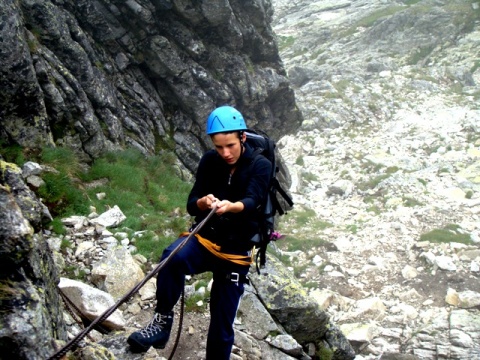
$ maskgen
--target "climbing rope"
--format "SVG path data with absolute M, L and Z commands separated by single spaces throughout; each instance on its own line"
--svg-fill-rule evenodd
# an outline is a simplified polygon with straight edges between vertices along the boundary
M 115 304 L 90 323 L 90 325 L 80 332 L 62 348 L 49 358 L 47 360 L 60 360 L 70 349 L 87 335 L 98 323 L 102 322 L 106 319 L 125 302 L 133 295 L 139 291 L 145 284 L 149 280 L 159 272 L 171 259 L 180 249 L 184 247 L 189 240 L 200 230 L 216 211 L 216 206 L 214 203 L 210 212 L 180 244 L 163 260 L 149 273 L 145 277 L 144 279 L 137 284 Z M 183 294 L 182 292 L 182 313 L 183 313 Z M 173 350 L 174 352 L 178 344 L 175 344 Z M 183 321 L 183 314 L 181 315 L 181 321 Z M 180 338 L 178 333 L 176 341 Z M 173 358 L 173 352 L 171 356 L 169 359 Z
M 176 337 L 171 353 L 168 359 L 168 360 L 172 360 L 179 343 L 181 332 L 183 322 L 184 308 L 185 303 L 184 298 L 184 289 L 182 289 L 181 298 L 181 309 L 180 314 L 178 331 Z

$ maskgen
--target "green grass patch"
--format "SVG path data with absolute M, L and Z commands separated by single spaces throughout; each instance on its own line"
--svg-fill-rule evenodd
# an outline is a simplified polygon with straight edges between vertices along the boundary
M 66 216 L 77 214 L 86 214 L 88 211 L 88 203 L 87 198 L 83 192 L 75 185 L 71 177 L 64 173 L 46 173 L 41 176 L 45 183 L 44 185 L 40 186 L 37 192 L 41 198 L 43 203 L 48 207 L 50 212 L 53 217 Z
M 417 178 L 418 181 L 424 186 L 426 186 L 427 185 L 427 181 L 426 180 L 421 178 Z
M 357 188 L 363 191 L 374 189 L 378 184 L 389 177 L 390 177 L 390 174 L 380 174 L 382 175 L 375 176 L 375 177 L 363 182 L 357 184 Z
M 65 253 L 67 248 L 72 248 L 73 246 L 72 242 L 69 240 L 65 238 L 63 238 L 60 245 L 60 250 L 64 253 Z
M 301 250 L 299 251 L 305 252 L 312 249 L 312 248 L 316 248 L 321 247 L 329 243 L 328 241 L 321 238 L 317 236 L 308 236 L 308 234 L 304 234 L 307 236 L 288 235 L 285 239 L 277 241 L 277 246 L 285 251 L 291 252 Z
M 78 157 L 73 151 L 67 148 L 55 147 L 47 147 L 42 149 L 40 156 L 40 162 L 44 165 L 49 165 L 59 172 L 65 176 L 72 177 L 76 177 L 80 175 L 82 171 Z
M 294 270 L 293 272 L 295 277 L 299 279 L 300 279 L 305 272 L 309 267 L 309 265 L 307 264 L 301 264 L 303 265 L 298 265 L 294 266 Z
M 466 234 L 460 231 L 460 226 L 455 224 L 450 224 L 440 229 L 435 229 L 420 235 L 420 241 L 426 241 L 434 243 L 449 243 L 454 242 L 466 244 L 474 244 L 470 237 L 470 234 Z
M 281 36 L 281 35 L 277 37 L 278 45 L 279 50 L 282 51 L 290 47 L 294 44 L 295 40 L 296 39 L 292 36 Z
M 410 55 L 406 61 L 407 65 L 415 65 L 426 58 L 430 55 L 434 48 L 434 46 L 424 46 L 414 50 L 414 52 L 410 54 Z
M 140 253 L 157 259 L 161 253 L 161 250 L 181 232 L 186 230 L 188 217 L 185 211 L 186 201 L 191 185 L 179 179 L 173 172 L 173 157 L 167 156 L 160 156 L 146 157 L 141 153 L 134 150 L 127 150 L 120 153 L 112 153 L 95 161 L 88 173 L 83 176 L 83 180 L 87 182 L 102 179 L 108 179 L 108 184 L 99 187 L 87 190 L 88 195 L 96 207 L 98 212 L 103 212 L 109 207 L 116 205 L 123 211 L 127 218 L 122 225 L 135 231 L 148 230 L 157 235 L 143 237 L 139 239 L 136 245 Z M 96 200 L 95 193 L 103 192 L 107 195 L 101 200 Z M 164 236 L 165 230 L 170 230 L 171 236 Z M 174 214 L 170 214 L 174 209 L 179 209 Z
M 302 155 L 299 155 L 296 159 L 295 164 L 300 166 L 304 166 L 304 159 Z
M 405 196 L 402 197 L 404 207 L 408 207 L 423 206 L 424 204 L 416 199 L 411 197 Z
M 304 283 L 302 283 L 302 284 L 304 288 L 309 289 L 315 289 L 319 287 L 319 283 L 314 281 L 308 281 Z
M 347 79 L 343 79 L 333 84 L 334 88 L 340 93 L 344 94 L 349 87 L 351 83 L 351 81 Z
M 458 2 L 458 1 L 446 3 L 445 9 L 450 12 L 455 14 L 452 20 L 454 25 L 462 27 L 463 33 L 469 33 L 475 30 L 476 26 L 476 22 L 480 17 L 480 8 L 473 9 L 472 4 L 479 2 L 476 0 L 467 0 L 469 1 Z
M 392 166 L 390 167 L 386 167 L 388 168 L 384 171 L 388 174 L 393 174 L 399 171 L 400 169 L 396 166 Z
M 4 160 L 11 163 L 14 163 L 20 167 L 26 162 L 24 153 L 24 149 L 21 146 L 17 145 L 8 145 L 4 140 L 0 139 L 0 153 Z
M 398 12 L 407 9 L 403 6 L 391 6 L 389 7 L 380 9 L 371 13 L 358 21 L 346 30 L 339 34 L 339 37 L 347 37 L 352 35 L 357 32 L 359 27 L 371 27 L 378 21 L 386 17 L 393 15 Z
M 303 209 L 301 210 L 289 212 L 289 217 L 290 215 L 289 221 L 294 222 L 296 228 L 309 228 L 319 230 L 323 230 L 329 227 L 334 226 L 331 223 L 318 219 L 314 210 L 310 209 Z
M 308 181 L 306 182 L 311 182 L 318 181 L 318 177 L 314 174 L 310 172 L 303 172 L 302 175 L 303 180 Z
M 332 360 L 334 357 L 334 351 L 333 351 L 330 349 L 321 344 L 318 347 L 317 345 L 318 350 L 316 352 L 316 358 L 324 360 Z
M 291 218 L 294 218 L 290 220 L 292 220 L 298 225 L 302 226 L 307 225 L 310 221 L 311 223 L 312 219 L 316 218 L 316 214 L 314 210 L 310 209 L 304 209 L 306 210 L 301 210 L 293 212 L 290 213 Z
M 188 312 L 193 312 L 202 313 L 207 311 L 208 302 L 204 300 L 210 295 L 207 295 L 208 292 L 204 295 L 197 293 L 194 294 L 186 298 L 185 299 L 185 311 Z M 197 304 L 201 301 L 203 301 L 201 305 Z
M 473 74 L 479 67 L 480 69 L 480 60 L 476 60 L 475 59 L 474 64 L 470 70 L 470 72 Z
M 70 279 L 75 279 L 81 281 L 86 281 L 87 275 L 85 271 L 74 265 L 67 265 L 63 270 L 65 274 L 65 276 L 69 278 Z
M 73 151 L 65 148 L 61 148 L 45 147 L 39 155 L 39 162 L 54 168 L 56 171 L 46 172 L 41 175 L 45 183 L 38 190 L 38 195 L 42 198 L 42 202 L 49 208 L 50 212 L 53 217 L 67 216 L 77 214 L 86 214 L 88 211 L 88 200 L 85 193 L 78 187 L 77 178 L 81 172 L 80 164 Z M 57 230 L 60 228 L 57 221 L 54 225 Z
M 405 9 L 405 7 L 401 6 L 389 6 L 391 7 L 383 8 L 373 12 L 367 16 L 361 19 L 356 23 L 356 27 L 370 27 L 374 25 L 377 21 L 381 19 L 395 14 L 396 13 Z
M 377 205 L 372 205 L 367 208 L 368 213 L 369 212 L 371 212 L 375 214 L 376 215 L 380 215 L 381 213 L 381 208 Z
M 60 235 L 65 235 L 67 232 L 67 230 L 60 219 L 58 218 L 54 218 L 50 224 L 50 226 L 53 232 Z
M 171 239 L 165 237 L 161 237 L 157 235 L 153 232 L 147 232 L 140 238 L 135 240 L 135 245 L 139 253 L 152 260 L 158 262 L 160 259 L 164 249 L 171 243 Z
M 346 225 L 346 230 L 352 233 L 352 234 L 356 234 L 358 231 L 358 225 L 354 224 L 348 224 L 350 225 Z
M 122 225 L 135 231 L 148 230 L 154 234 L 144 236 L 138 239 L 135 245 L 140 253 L 155 260 L 159 258 L 164 247 L 173 240 L 181 232 L 187 230 L 189 218 L 185 210 L 186 200 L 192 185 L 182 180 L 173 172 L 174 156 L 169 154 L 147 157 L 135 150 L 130 149 L 122 152 L 110 153 L 94 162 L 89 172 L 82 176 L 83 182 L 91 182 L 101 179 L 108 179 L 108 184 L 87 190 L 88 196 L 99 213 L 117 204 L 127 218 Z M 103 191 L 107 195 L 101 200 L 97 200 L 95 194 Z
M 58 234 L 65 234 L 66 230 L 61 221 L 62 218 L 72 215 L 88 215 L 92 205 L 99 214 L 117 205 L 127 218 L 121 225 L 131 232 L 148 230 L 144 236 L 137 239 L 135 244 L 139 253 L 154 261 L 158 260 L 164 248 L 182 232 L 188 228 L 190 219 L 185 209 L 186 200 L 192 185 L 178 178 L 174 170 L 175 158 L 173 154 L 165 154 L 161 156 L 145 156 L 140 151 L 131 149 L 109 153 L 95 160 L 90 167 L 80 163 L 78 157 L 73 151 L 66 148 L 44 148 L 38 153 L 29 153 L 18 147 L 4 147 L 0 146 L 3 155 L 7 161 L 16 162 L 35 161 L 54 169 L 42 173 L 41 176 L 45 183 L 36 192 L 53 216 L 53 220 L 49 225 L 50 230 Z M 97 187 L 87 186 L 99 180 L 105 180 Z M 103 192 L 106 196 L 102 199 L 98 199 L 96 194 Z
M 311 209 L 296 209 L 289 212 L 287 216 L 282 217 L 282 221 L 278 223 L 277 227 L 279 232 L 287 235 L 285 239 L 277 241 L 276 245 L 283 250 L 288 251 L 295 251 L 299 250 L 304 252 L 315 247 L 320 247 L 329 243 L 319 235 L 325 229 L 333 226 L 333 224 L 322 220 L 317 217 L 315 211 Z M 301 228 L 302 232 L 296 232 L 294 231 Z

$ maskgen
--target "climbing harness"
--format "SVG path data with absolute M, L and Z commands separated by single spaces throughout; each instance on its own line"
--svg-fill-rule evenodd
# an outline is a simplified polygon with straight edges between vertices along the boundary
M 202 245 L 210 252 L 214 255 L 224 260 L 232 262 L 239 265 L 243 265 L 247 266 L 253 263 L 253 250 L 251 256 L 245 255 L 238 255 L 225 253 L 221 252 L 221 248 L 220 246 L 205 238 L 196 233 L 195 236 Z M 180 235 L 185 236 L 189 235 L 189 232 L 185 232 Z
M 72 347 L 85 337 L 89 332 L 106 319 L 122 304 L 128 300 L 133 295 L 141 289 L 145 284 L 149 280 L 159 272 L 179 250 L 183 248 L 187 243 L 205 224 L 213 215 L 215 212 L 217 207 L 215 203 L 214 203 L 210 212 L 176 248 L 149 273 L 145 277 L 144 279 L 137 284 L 114 305 L 90 323 L 90 325 L 80 332 L 62 348 L 49 358 L 47 360 L 59 360 L 63 358 Z M 173 358 L 173 354 L 176 349 L 180 334 L 180 328 L 179 330 L 174 347 L 170 356 L 169 360 Z M 184 295 L 182 291 L 182 313 L 180 319 L 180 325 L 182 324 L 183 318 L 183 313 Z

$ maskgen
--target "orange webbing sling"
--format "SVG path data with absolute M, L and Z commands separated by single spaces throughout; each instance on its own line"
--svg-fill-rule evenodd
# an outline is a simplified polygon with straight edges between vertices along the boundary
M 231 254 L 221 252 L 221 247 L 218 245 L 203 237 L 198 234 L 194 235 L 203 246 L 209 251 L 216 256 L 222 259 L 241 265 L 249 265 L 253 263 L 253 250 L 251 256 Z M 190 234 L 187 232 L 180 233 L 180 237 L 188 236 Z

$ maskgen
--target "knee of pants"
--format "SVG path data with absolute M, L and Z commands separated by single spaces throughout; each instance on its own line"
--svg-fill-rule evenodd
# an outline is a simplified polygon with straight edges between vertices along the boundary
M 166 247 L 162 253 L 161 259 L 162 261 L 168 257 L 181 243 L 185 238 L 180 238 L 175 241 L 176 242 L 171 243 L 168 247 Z M 181 259 L 182 257 L 182 253 L 185 252 L 185 247 L 181 249 L 174 255 L 172 257 L 169 261 L 177 261 Z
M 171 256 L 168 261 L 165 267 L 174 270 L 178 270 L 184 272 L 185 274 L 189 273 L 193 273 L 198 270 L 198 271 L 207 267 L 205 258 L 198 243 L 196 243 L 196 239 L 192 239 L 187 243 L 172 256 L 171 255 L 178 245 L 179 246 L 185 238 L 180 238 L 165 249 L 162 255 L 162 261 Z

